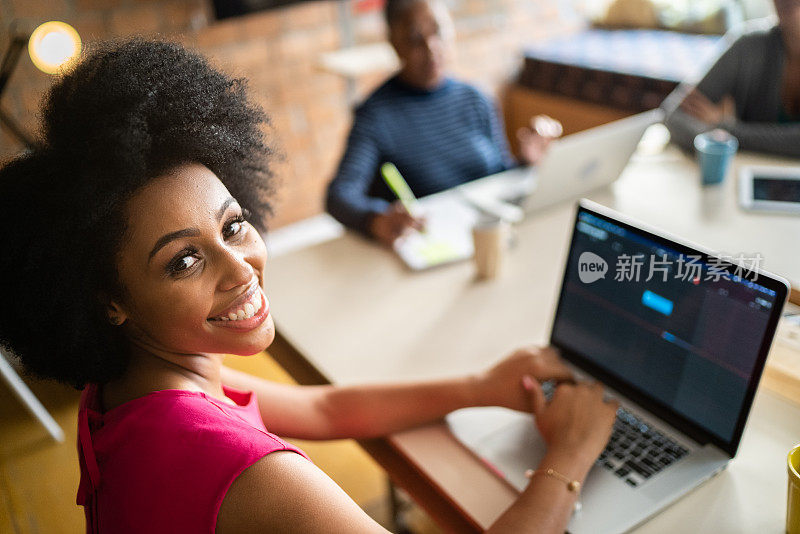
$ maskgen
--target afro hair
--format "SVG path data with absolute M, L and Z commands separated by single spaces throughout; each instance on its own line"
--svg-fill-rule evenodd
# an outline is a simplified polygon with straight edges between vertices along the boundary
M 178 164 L 199 162 L 214 172 L 242 206 L 253 214 L 253 224 L 262 232 L 270 209 L 268 198 L 272 178 L 267 164 L 271 153 L 260 127 L 267 121 L 263 110 L 247 101 L 245 80 L 232 78 L 213 68 L 203 57 L 173 43 L 136 39 L 124 42 L 102 44 L 55 83 L 42 102 L 42 130 L 37 148 L 0 168 L 0 221 L 5 229 L 0 235 L 0 346 L 17 356 L 29 373 L 82 388 L 86 383 L 104 383 L 123 375 L 129 359 L 128 343 L 119 330 L 108 323 L 102 298 L 125 294 L 116 272 L 115 257 L 126 231 L 124 203 L 141 187 Z

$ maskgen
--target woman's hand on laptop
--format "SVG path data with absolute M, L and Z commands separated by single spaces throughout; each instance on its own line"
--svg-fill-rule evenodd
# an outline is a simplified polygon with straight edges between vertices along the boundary
M 595 383 L 562 384 L 557 387 L 551 400 L 548 402 L 540 385 L 528 376 L 524 381 L 524 386 L 529 392 L 537 426 L 548 447 L 548 453 L 561 454 L 579 467 L 587 472 L 608 442 L 619 405 L 618 401 L 605 399 L 602 385 Z
M 530 393 L 523 387 L 523 377 L 530 376 L 540 382 L 551 380 L 558 382 L 573 381 L 574 378 L 570 370 L 561 359 L 557 350 L 552 347 L 526 347 L 515 351 L 478 377 L 479 405 L 494 406 L 500 406 L 521 411 L 531 411 Z

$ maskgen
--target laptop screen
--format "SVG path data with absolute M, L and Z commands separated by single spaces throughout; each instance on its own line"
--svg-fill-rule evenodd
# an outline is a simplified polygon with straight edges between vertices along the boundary
M 786 295 L 786 284 L 751 269 L 764 259 L 752 252 L 734 256 L 736 264 L 639 229 L 582 205 L 578 212 L 559 302 L 554 321 L 551 342 L 562 349 L 567 358 L 649 410 L 701 442 L 711 441 L 732 454 L 735 453 Z

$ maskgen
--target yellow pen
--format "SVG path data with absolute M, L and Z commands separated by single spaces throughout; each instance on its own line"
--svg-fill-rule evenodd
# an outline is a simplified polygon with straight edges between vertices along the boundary
M 417 217 L 421 215 L 422 211 L 419 202 L 395 165 L 390 162 L 385 162 L 380 168 L 382 177 L 391 190 L 398 198 L 401 204 L 412 217 Z

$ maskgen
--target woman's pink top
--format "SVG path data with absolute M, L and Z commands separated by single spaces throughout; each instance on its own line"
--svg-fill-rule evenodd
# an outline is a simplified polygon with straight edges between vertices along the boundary
M 242 471 L 267 454 L 277 451 L 292 451 L 306 457 L 304 453 L 266 430 L 254 394 L 225 387 L 224 392 L 236 405 L 227 404 L 203 393 L 180 390 L 161 390 L 125 403 L 105 413 L 101 413 L 97 385 L 89 385 L 82 393 L 78 424 L 78 445 L 81 475 L 76 503 L 85 507 L 88 533 L 214 533 L 221 503 L 230 485 Z

